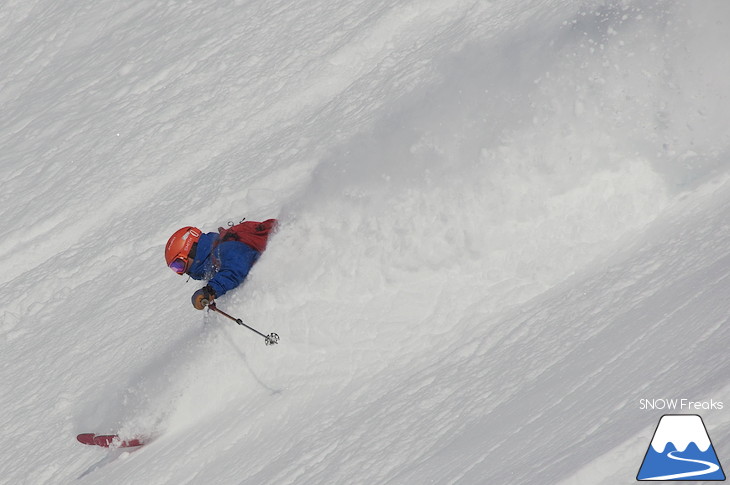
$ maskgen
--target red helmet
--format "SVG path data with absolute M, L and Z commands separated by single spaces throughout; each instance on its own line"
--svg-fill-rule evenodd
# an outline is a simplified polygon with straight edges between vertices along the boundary
M 188 270 L 190 263 L 190 253 L 194 246 L 198 241 L 202 233 L 200 229 L 190 226 L 179 229 L 168 240 L 165 250 L 165 259 L 168 266 L 178 274 L 182 275 Z

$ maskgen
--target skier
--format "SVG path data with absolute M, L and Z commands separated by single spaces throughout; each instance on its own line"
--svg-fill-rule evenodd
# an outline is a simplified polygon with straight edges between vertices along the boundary
M 167 265 L 179 275 L 187 274 L 195 280 L 208 280 L 206 285 L 193 294 L 191 300 L 195 309 L 202 310 L 216 298 L 235 288 L 243 282 L 252 267 L 266 247 L 268 237 L 278 222 L 274 219 L 269 219 L 263 222 L 246 221 L 225 229 L 221 227 L 217 232 L 202 233 L 200 229 L 190 226 L 181 228 L 170 237 L 165 248 L 165 257 Z

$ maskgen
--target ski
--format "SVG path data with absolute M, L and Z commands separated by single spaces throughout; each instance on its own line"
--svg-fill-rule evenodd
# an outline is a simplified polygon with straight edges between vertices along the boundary
M 118 435 L 114 434 L 99 435 L 92 433 L 84 433 L 77 435 L 77 441 L 86 445 L 93 445 L 108 448 L 110 447 L 115 448 L 125 448 L 138 447 L 145 444 L 145 439 L 141 437 L 134 438 L 127 440 L 121 440 Z

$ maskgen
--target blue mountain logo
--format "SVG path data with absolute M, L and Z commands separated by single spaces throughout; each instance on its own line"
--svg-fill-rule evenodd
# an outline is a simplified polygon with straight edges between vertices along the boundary
M 655 481 L 672 480 L 693 481 L 697 480 L 708 481 L 724 481 L 726 477 L 718 459 L 706 429 L 704 423 L 699 415 L 663 415 L 659 422 L 640 469 L 637 475 L 637 481 Z

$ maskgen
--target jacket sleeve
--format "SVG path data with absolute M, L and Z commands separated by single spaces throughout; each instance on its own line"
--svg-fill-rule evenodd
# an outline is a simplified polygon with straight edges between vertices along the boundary
M 215 292 L 217 298 L 240 285 L 245 279 L 254 263 L 259 257 L 260 253 L 247 245 L 236 241 L 230 241 L 219 244 L 215 251 L 217 252 L 216 257 L 219 261 L 220 267 L 208 284 Z

